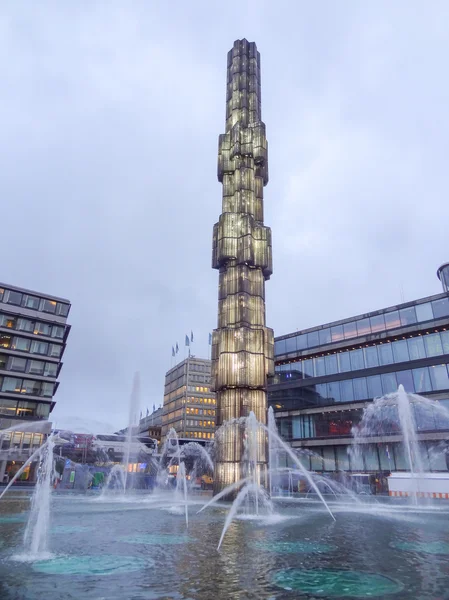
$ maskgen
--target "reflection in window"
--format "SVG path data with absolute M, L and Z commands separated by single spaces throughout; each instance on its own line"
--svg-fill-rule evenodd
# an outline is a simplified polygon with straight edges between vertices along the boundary
M 385 313 L 384 318 L 385 318 L 386 328 L 389 329 L 400 327 L 401 325 L 400 319 L 398 311 L 390 311 L 392 312 Z
M 431 357 L 441 355 L 443 352 L 441 340 L 439 333 L 436 333 L 424 336 L 424 340 L 427 357 Z
M 336 354 L 332 354 L 325 357 L 326 371 L 326 375 L 338 373 L 338 365 L 337 356 Z
M 358 336 L 365 336 L 370 334 L 371 330 L 369 318 L 365 318 L 367 319 L 362 319 L 356 322 Z
M 15 392 L 19 393 L 21 392 L 22 384 L 22 379 L 19 379 L 11 377 L 4 377 L 2 388 L 2 391 L 7 392 Z
M 29 370 L 28 368 L 29 373 L 35 374 L 42 375 L 42 374 L 44 370 L 44 362 L 41 361 L 31 360 L 29 366 Z
M 341 400 L 340 387 L 340 382 L 336 381 L 337 382 L 330 382 L 326 385 L 328 385 L 328 396 L 331 401 L 332 399 L 336 402 L 340 402 Z
M 366 367 L 368 368 L 375 367 L 379 366 L 378 353 L 377 347 L 375 346 L 371 346 L 364 348 L 364 350 Z
M 422 336 L 407 339 L 407 343 L 409 352 L 410 360 L 417 360 L 426 357 L 424 346 L 424 342 Z
M 315 376 L 320 377 L 318 376 L 323 376 L 326 374 L 325 367 L 325 358 L 323 357 L 316 357 L 314 363 L 315 361 Z
M 380 375 L 373 376 L 367 377 L 368 397 L 371 398 L 382 397 L 383 393 L 381 379 Z
M 443 299 L 433 301 L 432 304 L 433 311 L 435 319 L 438 318 L 444 317 L 449 315 L 449 299 L 447 298 L 441 298 Z
M 307 334 L 303 334 L 296 337 L 297 343 L 297 349 L 300 350 L 307 348 Z
M 427 366 L 422 368 L 414 369 L 412 371 L 415 388 L 416 393 L 420 393 L 432 390 L 430 380 L 429 371 Z
M 405 362 L 409 360 L 408 348 L 406 340 L 399 340 L 392 343 L 392 348 L 393 352 L 394 362 Z
M 41 301 L 40 308 L 41 311 L 50 313 L 54 314 L 56 311 L 56 307 L 57 303 L 54 301 L 46 299 L 42 299 Z
M 33 341 L 31 345 L 31 353 L 44 355 L 48 353 L 48 343 L 34 340 Z
M 314 331 L 307 334 L 307 339 L 308 347 L 312 347 L 320 345 L 319 344 L 319 335 L 318 331 Z
M 413 378 L 411 370 L 403 370 L 396 373 L 397 377 L 397 381 L 398 387 L 402 384 L 406 392 L 410 393 L 414 393 L 414 385 Z
M 354 399 L 356 400 L 360 400 L 367 399 L 368 397 L 367 385 L 366 378 L 357 378 L 353 380 L 354 395 Z
M 398 386 L 395 373 L 385 373 L 381 375 L 383 392 L 385 394 L 396 392 L 398 388 Z
M 278 340 L 280 341 L 275 341 L 274 348 L 274 354 L 277 355 L 281 355 L 286 353 L 285 346 L 285 340 Z
M 287 353 L 294 352 L 297 350 L 296 345 L 296 337 L 290 337 L 292 338 L 287 338 L 285 341 L 286 347 L 286 351 Z
M 57 314 L 61 316 L 65 317 L 68 315 L 69 309 L 69 305 L 62 303 L 58 303 L 57 306 Z
M 344 339 L 343 327 L 342 325 L 338 325 L 331 328 L 331 338 L 332 342 L 335 342 L 340 341 Z
M 370 317 L 370 325 L 372 333 L 380 332 L 385 330 L 385 321 L 383 313 L 382 315 L 378 315 Z
M 55 377 L 56 377 L 57 369 L 57 364 L 48 362 L 46 364 L 45 362 L 44 376 Z
M 331 335 L 330 328 L 326 328 L 319 331 L 319 341 L 320 345 L 323 345 L 331 343 Z
M 18 337 L 14 337 L 13 341 L 12 348 L 20 351 L 27 352 L 30 350 L 31 341 L 27 338 Z
M 353 370 L 359 370 L 364 368 L 364 363 L 363 350 L 361 349 L 355 349 L 357 350 L 352 350 L 349 352 L 350 356 L 351 368 Z
M 349 352 L 343 352 L 338 354 L 339 369 L 341 373 L 350 371 L 351 369 Z
M 357 336 L 357 332 L 356 323 L 354 322 L 350 322 L 343 325 L 344 335 L 345 339 L 351 338 Z
M 416 315 L 414 307 L 410 307 L 408 308 L 404 308 L 399 311 L 401 326 L 405 326 L 415 324 L 417 321 Z
M 378 350 L 380 363 L 382 366 L 385 365 L 392 364 L 393 362 L 393 356 L 391 344 L 386 343 L 388 344 L 383 344 L 379 345 Z
M 36 310 L 40 309 L 39 308 L 39 298 L 37 297 L 25 294 L 23 298 L 23 302 L 22 304 L 24 307 Z
M 418 322 L 423 322 L 434 319 L 433 318 L 433 313 L 431 303 L 427 302 L 429 303 L 420 304 L 416 305 L 415 308 L 416 313 Z
M 448 374 L 447 370 L 446 365 L 435 365 L 429 367 L 430 377 L 433 390 L 442 390 L 449 389 L 449 385 Z
M 449 331 L 444 331 L 440 333 L 443 351 L 444 355 L 449 353 Z
M 17 329 L 23 331 L 33 332 L 34 328 L 34 322 L 29 320 L 29 319 L 20 318 L 18 321 Z
M 10 290 L 6 290 L 3 301 L 9 304 L 16 305 L 20 306 L 22 301 L 22 294 L 18 292 Z
M 15 371 L 24 372 L 26 368 L 26 364 L 27 362 L 25 358 L 17 357 L 13 357 L 11 358 L 10 367 L 9 365 L 10 370 Z
M 341 398 L 342 402 L 349 402 L 354 400 L 353 384 L 352 380 L 344 380 L 340 382 Z

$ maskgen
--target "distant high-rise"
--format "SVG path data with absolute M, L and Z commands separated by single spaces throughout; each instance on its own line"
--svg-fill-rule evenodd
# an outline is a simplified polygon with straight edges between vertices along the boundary
M 219 270 L 218 326 L 213 332 L 212 355 L 212 377 L 217 400 L 217 426 L 234 419 L 247 416 L 252 410 L 260 422 L 266 423 L 267 399 L 267 376 L 274 373 L 273 350 L 273 331 L 265 326 L 265 282 L 272 273 L 271 230 L 263 225 L 263 188 L 268 182 L 268 161 L 265 125 L 261 119 L 260 55 L 254 43 L 243 39 L 235 42 L 232 50 L 227 55 L 226 133 L 219 136 L 218 179 L 223 185 L 222 213 L 213 231 L 213 246 L 212 267 Z M 214 493 L 242 478 L 241 461 L 244 450 L 243 434 L 237 423 L 230 423 L 216 441 L 216 458 L 214 480 Z M 263 484 L 266 480 L 266 438 L 261 433 L 258 452 L 259 476 Z

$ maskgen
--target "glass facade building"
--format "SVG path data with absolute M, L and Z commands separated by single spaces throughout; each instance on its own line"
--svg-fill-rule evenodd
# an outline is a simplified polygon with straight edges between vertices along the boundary
M 305 465 L 313 470 L 324 471 L 375 472 L 406 469 L 397 415 L 392 414 L 384 420 L 383 429 L 362 454 L 348 452 L 352 443 L 352 428 L 360 422 L 363 410 L 373 399 L 396 391 L 401 383 L 407 392 L 419 394 L 436 400 L 449 407 L 449 293 L 440 294 L 275 338 L 275 375 L 269 384 L 269 405 L 273 407 L 281 434 L 296 448 L 310 449 L 302 455 Z M 435 448 L 443 448 L 449 438 L 449 421 L 435 414 L 421 412 L 416 407 L 414 416 L 427 470 L 447 470 L 445 451 L 436 453 Z
M 172 427 L 176 432 L 179 438 L 186 438 L 194 440 L 210 440 L 214 438 L 216 417 L 216 400 L 215 393 L 211 391 L 211 360 L 189 357 L 166 373 L 165 380 L 161 436 L 163 442 Z
M 45 436 L 50 430 L 49 416 L 55 404 L 53 399 L 59 384 L 58 379 L 62 365 L 62 359 L 70 329 L 67 320 L 71 305 L 68 300 L 0 283 L 0 430 L 6 429 L 21 422 L 37 422 L 42 424 L 33 428 L 33 432 L 16 430 L 12 433 L 0 434 L 0 483 L 10 477 L 42 442 Z M 30 476 L 29 470 L 24 477 Z

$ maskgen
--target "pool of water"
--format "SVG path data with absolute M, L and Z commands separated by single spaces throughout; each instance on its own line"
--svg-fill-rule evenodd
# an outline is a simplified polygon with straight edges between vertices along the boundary
M 347 504 L 336 502 L 331 503 L 336 519 L 335 523 L 322 507 L 314 501 L 283 500 L 276 504 L 276 512 L 285 518 L 253 519 L 236 519 L 231 525 L 218 552 L 217 547 L 229 506 L 223 505 L 195 514 L 207 498 L 199 497 L 189 505 L 189 525 L 187 530 L 183 510 L 178 510 L 171 499 L 142 495 L 104 500 L 92 495 L 53 494 L 51 523 L 49 533 L 51 558 L 32 562 L 24 560 L 22 542 L 29 502 L 29 493 L 15 494 L 14 498 L 4 498 L 0 503 L 0 600 L 119 600 L 192 600 L 251 599 L 279 600 L 301 598 L 377 598 L 435 600 L 449 597 L 449 505 L 442 503 L 414 508 L 394 499 L 385 499 L 384 503 Z

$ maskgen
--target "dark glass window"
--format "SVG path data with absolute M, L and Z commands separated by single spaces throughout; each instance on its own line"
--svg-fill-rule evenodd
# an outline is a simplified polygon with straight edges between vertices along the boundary
M 349 352 L 343 352 L 338 354 L 339 370 L 341 372 L 346 372 L 351 370 L 351 368 Z
M 309 359 L 302 361 L 303 365 L 303 372 L 306 376 L 311 377 L 315 376 L 314 375 L 313 363 L 313 359 Z
M 33 341 L 31 345 L 31 352 L 36 354 L 40 354 L 44 355 L 48 353 L 48 343 L 46 342 L 37 341 Z
M 420 336 L 408 339 L 407 342 L 409 352 L 410 360 L 417 360 L 426 357 L 423 338 Z
M 412 370 L 405 370 L 403 371 L 399 371 L 396 373 L 398 386 L 402 384 L 406 392 L 411 393 L 415 392 L 415 388 L 412 374 Z
M 428 367 L 413 369 L 412 371 L 416 393 L 420 393 L 432 390 L 429 373 Z
M 337 356 L 336 354 L 332 354 L 325 357 L 326 371 L 326 375 L 338 373 L 338 365 Z
M 353 380 L 354 396 L 355 400 L 363 400 L 368 398 L 367 383 L 366 378 L 362 377 L 363 378 L 356 378 Z
M 275 341 L 274 346 L 274 354 L 277 355 L 281 355 L 286 353 L 285 346 L 285 340 L 278 340 L 280 341 Z
M 12 348 L 20 351 L 27 352 L 30 350 L 31 339 L 19 337 L 14 337 L 13 339 Z
M 376 376 L 367 377 L 368 395 L 369 398 L 373 398 L 380 397 L 383 395 L 381 379 L 380 375 L 374 375 Z
M 386 315 L 384 315 L 386 325 L 386 329 L 391 329 L 396 328 L 401 326 L 400 318 L 399 316 L 399 312 L 397 311 L 392 311 L 384 314 Z
M 16 305 L 20 306 L 22 301 L 22 294 L 18 292 L 10 290 L 7 290 L 4 297 L 4 302 L 5 302 L 9 304 Z
M 5 369 L 8 359 L 8 355 L 2 354 L 0 354 L 0 369 Z
M 449 389 L 449 382 L 447 369 L 445 364 L 442 365 L 435 365 L 429 367 L 430 377 L 433 391 Z
M 443 350 L 441 340 L 439 333 L 433 333 L 435 334 L 424 335 L 424 342 L 427 356 L 429 357 L 438 356 L 443 354 Z
M 7 328 L 15 328 L 16 326 L 17 319 L 15 316 L 5 315 L 7 314 L 4 314 L 0 315 L 0 325 Z
M 405 362 L 409 360 L 409 356 L 407 342 L 406 340 L 399 340 L 392 343 L 392 348 L 393 352 L 394 362 L 398 363 L 401 362 Z
M 319 339 L 320 345 L 323 345 L 331 343 L 331 333 L 330 328 L 326 328 L 319 331 Z
M 327 384 L 325 383 L 321 383 L 323 384 L 317 384 L 316 387 L 316 391 L 318 395 L 322 398 L 327 399 Z
M 307 334 L 307 338 L 308 348 L 312 347 L 320 345 L 319 344 L 319 335 L 318 331 L 314 331 Z
M 28 372 L 30 373 L 42 375 L 44 368 L 44 362 L 41 361 L 31 360 L 29 365 Z
M 0 399 L 0 414 L 5 415 L 16 415 L 17 401 L 1 398 Z M 7 449 L 10 445 L 5 443 L 8 434 L 4 434 L 4 438 L 1 440 L 2 444 L 1 449 Z
M 307 348 L 307 334 L 301 334 L 296 337 L 297 343 L 297 349 L 300 350 Z
M 443 299 L 433 301 L 432 304 L 433 311 L 434 315 L 435 318 L 439 318 L 444 317 L 449 315 L 449 299 L 447 298 L 441 298 Z
M 51 344 L 50 346 L 50 350 L 49 355 L 53 357 L 59 357 L 61 354 L 62 348 L 63 347 L 57 344 Z
M 440 332 L 440 335 L 444 354 L 448 354 L 449 352 L 449 331 L 442 331 L 444 332 Z
M 50 324 L 41 322 L 36 322 L 34 332 L 36 334 L 50 336 L 51 334 L 52 328 Z
M 331 401 L 332 399 L 336 402 L 340 402 L 341 401 L 340 388 L 340 384 L 337 380 L 336 382 L 329 382 L 328 385 L 328 396 Z
M 393 362 L 393 356 L 391 344 L 387 343 L 386 344 L 382 344 L 378 346 L 378 351 L 380 363 L 380 365 L 385 365 L 392 364 Z
M 357 331 L 356 324 L 355 322 L 351 322 L 343 325 L 344 335 L 345 339 L 351 338 L 357 336 Z
M 331 336 L 332 342 L 335 342 L 343 340 L 344 338 L 343 326 L 342 325 L 338 325 L 331 328 Z
M 23 391 L 28 394 L 35 395 L 39 395 L 41 390 L 41 382 L 33 380 L 29 380 L 25 379 L 23 382 L 22 391 Z
M 37 297 L 25 294 L 23 297 L 22 305 L 27 308 L 38 310 L 39 308 L 39 298 Z
M 0 347 L 9 348 L 11 344 L 11 336 L 3 334 L 0 333 Z
M 41 301 L 40 308 L 41 311 L 50 313 L 54 314 L 56 312 L 56 308 L 57 304 L 56 301 L 46 299 L 42 299 Z
M 57 314 L 61 316 L 65 317 L 68 315 L 69 309 L 70 308 L 69 305 L 62 303 L 58 303 L 57 306 Z
M 18 323 L 18 327 L 17 325 L 18 330 L 33 332 L 34 328 L 34 322 L 28 319 L 20 318 L 19 317 Z
M 292 338 L 288 338 L 285 340 L 286 346 L 286 353 L 296 352 L 297 348 L 296 347 L 296 337 L 290 337 Z
M 430 302 L 426 303 L 415 305 L 415 309 L 417 317 L 418 322 L 424 322 L 429 320 L 433 320 L 433 314 L 432 307 Z
M 357 332 L 358 336 L 365 336 L 371 334 L 371 331 L 370 322 L 368 318 L 364 319 L 362 319 L 356 322 L 357 328 Z
M 19 379 L 11 377 L 4 377 L 3 381 L 2 390 L 2 391 L 7 392 L 15 392 L 20 393 L 22 388 L 22 379 Z
M 381 375 L 383 392 L 385 394 L 389 394 L 397 391 L 398 386 L 395 373 L 385 373 Z
M 317 357 L 314 359 L 315 367 L 315 376 L 323 376 L 326 374 L 325 369 L 325 358 L 323 357 Z
M 401 326 L 405 326 L 415 324 L 417 321 L 415 309 L 414 307 L 408 307 L 410 308 L 405 308 L 400 310 L 399 312 L 400 316 Z
M 372 333 L 380 332 L 385 330 L 385 321 L 383 313 L 382 315 L 378 315 L 370 317 L 370 325 Z
M 378 352 L 376 346 L 371 346 L 364 348 L 364 350 L 366 367 L 368 368 L 375 367 L 379 366 Z
M 350 354 L 351 370 L 359 370 L 364 368 L 364 363 L 363 350 L 361 349 L 355 349 L 357 350 L 352 350 L 348 353 Z
M 26 368 L 26 365 L 27 361 L 25 358 L 17 357 L 11 357 L 9 368 L 11 371 L 15 371 L 24 372 Z
M 56 377 L 57 369 L 57 364 L 55 363 L 50 363 L 48 361 L 45 365 L 44 376 L 55 377 Z
M 352 379 L 347 379 L 349 380 L 344 380 L 340 382 L 341 401 L 344 402 L 349 402 L 354 400 L 353 381 Z

